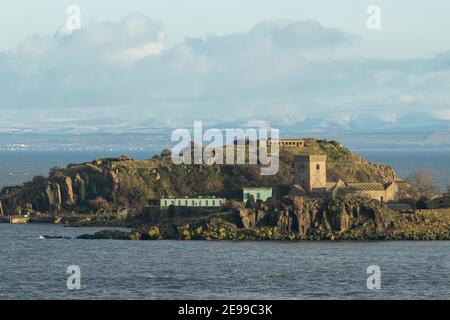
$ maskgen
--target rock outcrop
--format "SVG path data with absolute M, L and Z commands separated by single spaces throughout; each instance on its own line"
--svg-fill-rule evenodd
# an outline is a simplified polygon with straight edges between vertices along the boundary
M 257 203 L 253 208 L 246 207 L 236 202 L 231 202 L 224 212 L 219 212 L 206 216 L 201 219 L 197 217 L 189 220 L 167 222 L 151 226 L 141 226 L 128 234 L 120 234 L 119 239 L 150 240 L 162 239 L 201 240 L 430 240 L 445 239 L 450 240 L 450 209 L 421 212 L 414 214 L 404 214 L 392 211 L 383 204 L 375 200 L 348 198 L 315 200 L 298 197 L 284 199 L 279 203 L 272 202 L 267 204 Z M 101 233 L 83 237 L 106 238 L 111 239 L 110 234 L 106 237 Z

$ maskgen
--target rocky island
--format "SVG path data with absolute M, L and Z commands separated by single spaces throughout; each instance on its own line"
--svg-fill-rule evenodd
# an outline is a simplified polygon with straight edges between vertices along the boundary
M 17 216 L 26 215 L 33 222 L 65 223 L 74 226 L 91 226 L 130 227 L 134 230 L 130 232 L 112 230 L 79 237 L 85 239 L 119 239 L 142 240 L 170 239 L 197 240 L 425 240 L 450 239 L 450 213 L 448 195 L 442 195 L 427 200 L 427 206 L 423 206 L 425 200 L 417 196 L 417 191 L 408 184 L 401 181 L 389 165 L 371 163 L 335 141 L 306 139 L 299 143 L 281 145 L 279 153 L 279 169 L 277 174 L 272 176 L 261 176 L 259 169 L 260 165 L 198 164 L 192 165 L 174 164 L 167 150 L 149 160 L 135 160 L 125 157 L 100 159 L 83 164 L 70 164 L 65 168 L 53 168 L 47 177 L 36 177 L 22 186 L 4 187 L 0 194 L 0 214 Z M 188 200 L 163 207 L 160 199 L 184 199 L 207 196 L 216 199 L 225 199 L 224 203 L 217 206 L 189 206 Z M 256 196 L 243 197 L 243 188 L 257 188 L 270 187 L 274 194 L 263 201 Z

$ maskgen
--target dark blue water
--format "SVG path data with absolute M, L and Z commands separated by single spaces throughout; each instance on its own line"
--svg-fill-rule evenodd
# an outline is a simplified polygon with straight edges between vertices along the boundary
M 14 225 L 2 224 L 0 230 L 0 299 L 35 299 L 39 298 L 74 299 L 86 298 L 91 299 L 254 299 L 337 299 L 413 299 L 450 299 L 450 242 L 298 242 L 156 241 L 74 240 L 61 240 L 39 239 L 38 235 L 45 234 L 73 236 L 98 230 L 93 228 L 65 228 L 59 225 Z M 381 270 L 381 290 L 367 290 L 367 269 L 368 265 L 378 265 Z M 81 290 L 67 290 L 66 281 L 69 276 L 66 272 L 69 265 L 79 265 L 81 272 Z
M 114 152 L 86 151 L 7 151 L 0 151 L 0 188 L 7 185 L 20 185 L 24 182 L 30 180 L 37 175 L 47 176 L 49 171 L 53 167 L 64 167 L 71 163 L 78 163 L 89 162 L 96 159 L 106 157 L 117 157 L 125 154 L 135 159 L 149 159 L 156 153 L 152 151 Z
M 401 178 L 406 179 L 410 173 L 420 170 L 431 170 L 435 172 L 435 180 L 442 191 L 446 191 L 448 186 L 450 186 L 450 150 L 418 150 L 414 151 L 408 150 L 372 151 L 366 151 L 368 150 L 359 152 L 362 156 L 370 161 L 380 163 L 391 165 L 396 171 Z

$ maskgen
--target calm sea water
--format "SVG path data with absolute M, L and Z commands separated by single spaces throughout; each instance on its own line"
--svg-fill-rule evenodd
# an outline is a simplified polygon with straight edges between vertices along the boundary
M 448 186 L 450 186 L 450 150 L 413 150 L 401 150 L 379 151 L 360 151 L 359 153 L 364 157 L 372 162 L 383 163 L 390 165 L 394 168 L 399 176 L 404 179 L 410 174 L 419 170 L 432 170 L 436 174 L 435 179 L 442 191 L 446 191 Z
M 125 152 L 117 152 L 113 153 L 104 152 L 82 151 L 78 152 L 72 151 L 65 151 L 61 152 L 55 151 L 0 151 L 0 187 L 12 185 L 20 185 L 24 182 L 30 180 L 37 175 L 47 176 L 49 171 L 53 167 L 64 167 L 71 163 L 77 163 L 88 162 L 99 158 L 108 157 L 116 157 L 124 154 L 136 159 L 149 159 L 156 153 L 153 151 L 141 151 L 129 153 Z
M 389 299 L 450 299 L 450 242 L 302 242 L 154 241 L 79 240 L 39 239 L 42 234 L 73 236 L 98 230 L 97 228 L 67 228 L 57 225 L 12 225 L 2 224 L 0 230 L 0 299 L 18 298 L 23 299 L 100 299 L 275 299 Z M 70 264 L 80 266 L 82 290 L 69 291 L 66 286 L 67 268 Z M 381 270 L 381 290 L 367 290 L 367 270 L 368 265 L 378 265 Z

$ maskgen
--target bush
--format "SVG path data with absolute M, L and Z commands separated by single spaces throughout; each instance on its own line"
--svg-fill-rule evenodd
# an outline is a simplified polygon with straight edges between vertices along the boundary
M 419 199 L 416 204 L 416 208 L 419 209 L 428 209 L 428 204 L 427 206 L 426 198 L 423 197 Z
M 431 170 L 422 170 L 414 173 L 408 176 L 407 180 L 410 184 L 416 194 L 417 198 L 426 198 L 431 199 L 438 195 L 439 189 L 435 181 L 435 177 L 436 175 L 435 171 Z

